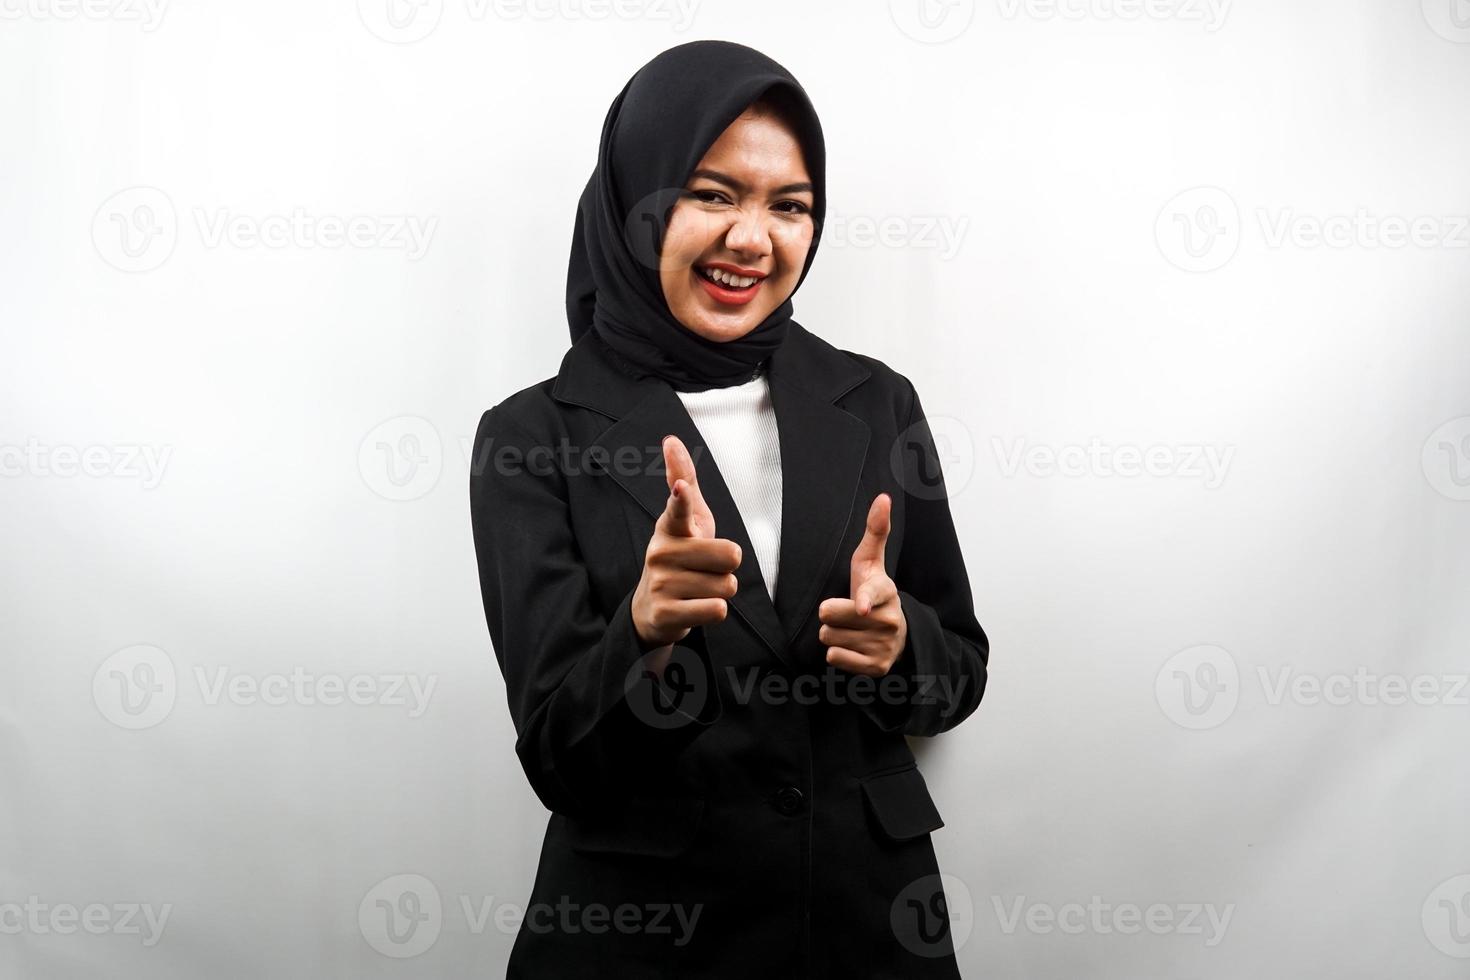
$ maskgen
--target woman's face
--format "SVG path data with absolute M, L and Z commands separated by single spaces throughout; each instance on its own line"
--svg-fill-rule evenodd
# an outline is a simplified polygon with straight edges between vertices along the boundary
M 661 252 L 660 270 L 664 296 L 673 315 L 693 332 L 719 343 L 734 340 L 751 331 L 791 295 L 802 272 L 813 235 L 813 192 L 796 132 L 775 115 L 747 110 L 725 130 L 697 165 L 671 215 Z M 733 283 L 711 281 L 711 273 L 739 276 Z

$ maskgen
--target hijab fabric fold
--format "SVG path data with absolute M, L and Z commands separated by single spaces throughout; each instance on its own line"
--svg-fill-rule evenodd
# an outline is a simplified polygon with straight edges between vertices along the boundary
M 749 333 L 728 342 L 711 341 L 685 327 L 668 308 L 660 281 L 659 256 L 670 214 L 691 173 L 710 146 L 749 105 L 773 88 L 786 97 L 813 187 L 813 237 L 796 289 L 804 280 L 816 254 L 825 216 L 825 148 L 820 122 L 803 88 L 786 69 L 760 52 L 733 42 L 701 39 L 663 51 L 634 74 L 611 104 L 604 121 L 596 166 L 579 200 L 566 283 L 566 307 L 572 342 L 591 329 L 621 369 L 639 376 L 658 376 L 680 391 L 696 391 L 748 382 L 785 340 L 794 308 L 789 297 Z

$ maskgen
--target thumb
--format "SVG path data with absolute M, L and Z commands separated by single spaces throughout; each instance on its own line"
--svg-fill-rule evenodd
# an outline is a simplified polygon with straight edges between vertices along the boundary
M 875 498 L 868 511 L 865 533 L 852 554 L 850 570 L 850 596 L 856 599 L 863 582 L 873 570 L 882 571 L 885 567 L 885 547 L 891 528 L 891 501 L 887 493 L 880 493 Z
M 712 516 L 700 493 L 695 466 L 685 446 L 677 436 L 669 435 L 663 440 L 662 447 L 670 495 L 665 512 L 667 533 L 687 537 L 714 537 L 714 526 Z

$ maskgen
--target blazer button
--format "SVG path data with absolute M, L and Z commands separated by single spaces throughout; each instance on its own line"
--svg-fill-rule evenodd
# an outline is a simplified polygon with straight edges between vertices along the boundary
M 794 786 L 788 786 L 780 788 L 775 795 L 774 804 L 777 810 L 784 815 L 792 815 L 800 810 L 805 796 L 800 789 Z

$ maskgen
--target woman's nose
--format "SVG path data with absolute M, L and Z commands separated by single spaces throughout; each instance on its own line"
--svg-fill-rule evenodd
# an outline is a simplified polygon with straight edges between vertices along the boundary
M 771 237 L 768 225 L 768 217 L 762 208 L 750 211 L 740 211 L 727 233 L 726 246 L 733 251 L 752 253 L 759 255 L 769 254 L 772 247 Z

